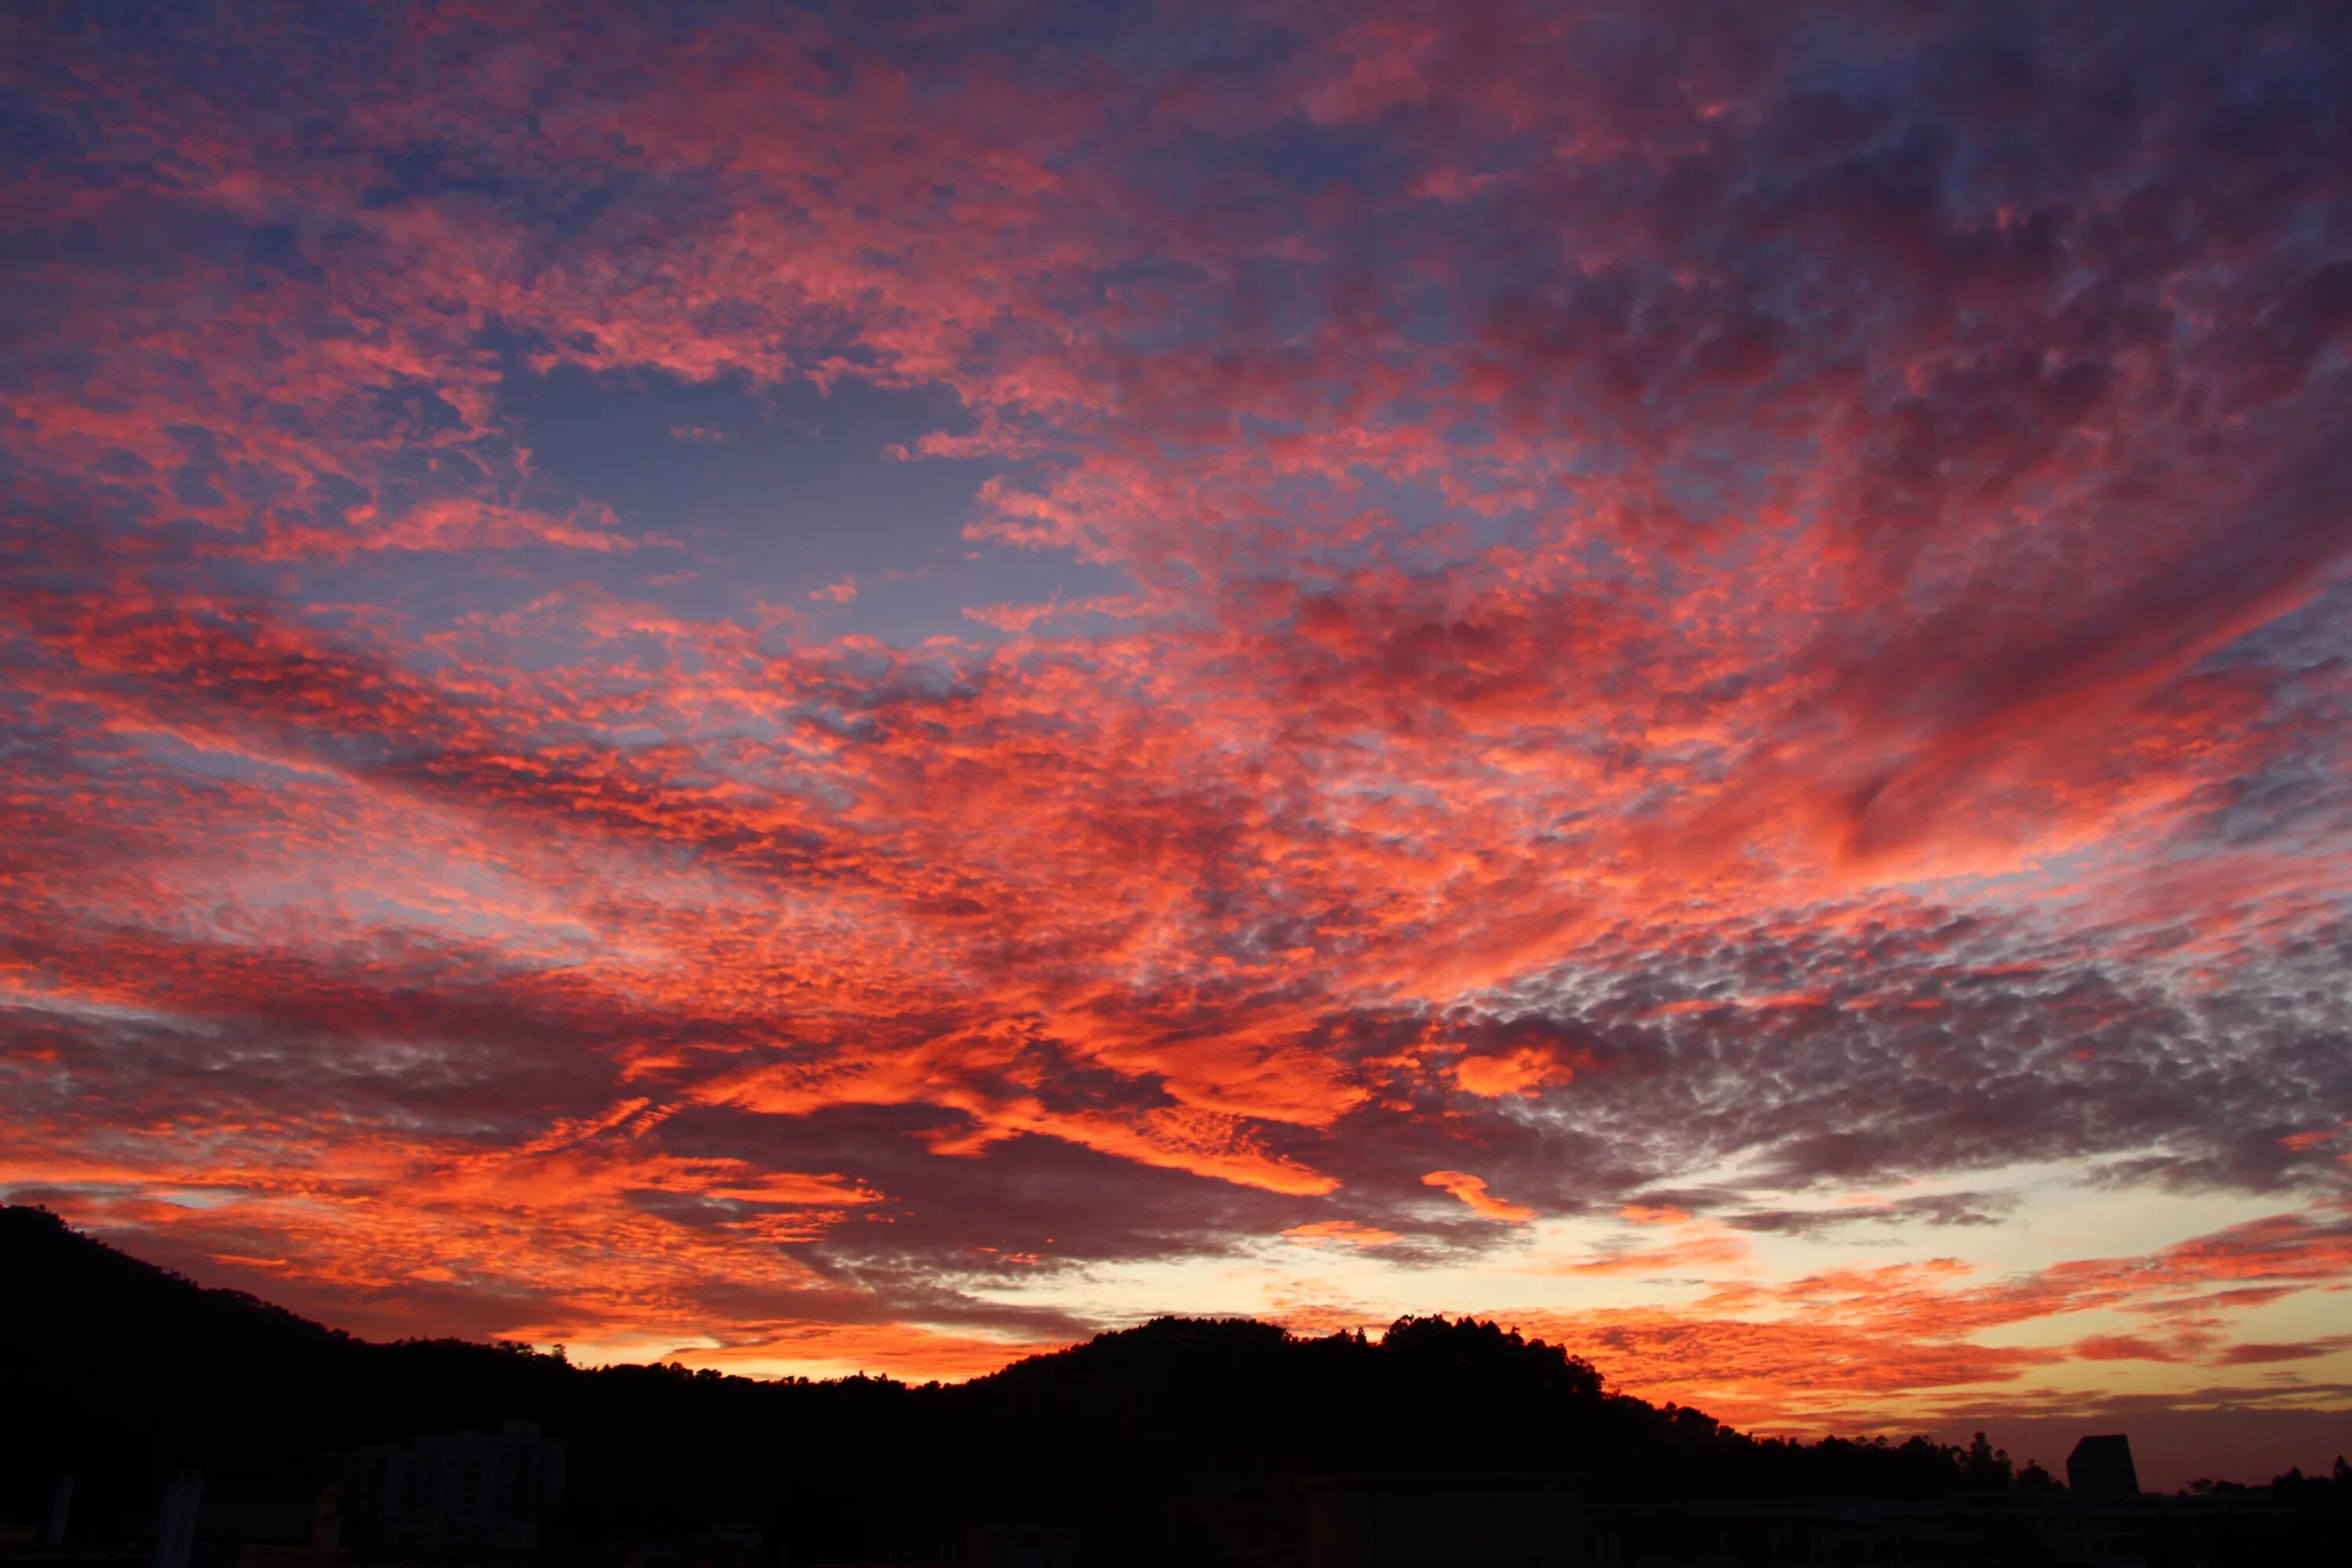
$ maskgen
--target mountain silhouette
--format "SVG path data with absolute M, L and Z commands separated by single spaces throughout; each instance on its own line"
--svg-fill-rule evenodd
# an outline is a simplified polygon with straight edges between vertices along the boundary
M 520 1345 L 449 1341 L 362 1342 L 238 1291 L 207 1289 L 79 1234 L 46 1210 L 9 1206 L 0 1214 L 0 1333 L 10 1419 L 0 1437 L 0 1467 L 21 1487 L 73 1470 L 83 1532 L 135 1531 L 168 1468 L 200 1466 L 223 1487 L 316 1489 L 334 1449 L 530 1419 L 570 1447 L 570 1481 L 559 1531 L 574 1542 L 686 1535 L 724 1521 L 742 1526 L 793 1561 L 919 1560 L 991 1522 L 1055 1523 L 1084 1531 L 1108 1560 L 1133 1563 L 1301 1561 L 1300 1488 L 1334 1475 L 1517 1476 L 1612 1500 L 1680 1501 L 1767 1497 L 1931 1498 L 1987 1481 L 1982 1458 L 1929 1442 L 1758 1439 L 1692 1410 L 1609 1394 L 1594 1367 L 1558 1348 L 1475 1319 L 1403 1318 L 1377 1341 L 1355 1332 L 1307 1339 L 1261 1321 L 1163 1319 L 1015 1363 L 964 1384 L 909 1386 L 882 1378 L 758 1381 L 670 1365 L 583 1368 Z

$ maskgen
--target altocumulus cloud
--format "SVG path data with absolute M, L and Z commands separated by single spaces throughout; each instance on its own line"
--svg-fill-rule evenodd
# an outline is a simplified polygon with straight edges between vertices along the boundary
M 2343 1236 L 2352 1091 L 2347 952 L 2352 270 L 2345 16 L 2329 5 L 1960 7 L 1300 5 L 1162 21 L 1147 38 L 1085 6 L 835 22 L 794 13 L 655 21 L 630 8 L 66 8 L 24 25 L 5 71 L 12 166 L 0 707 L 0 1183 L 158 1255 L 361 1328 L 504 1333 L 758 1365 L 974 1372 L 1145 1304 L 1339 1316 L 1410 1305 L 1522 1311 L 1630 1381 L 1756 1419 L 1879 1419 L 1954 1387 L 2061 1400 L 2066 1368 L 2181 1365 L 2184 1399 L 2324 1403 L 2348 1368 L 2296 1303 L 2352 1282 Z M 2131 1258 L 2002 1251 L 2041 1207 L 2142 1195 L 2206 1216 Z M 758 456 L 792 439 L 848 465 L 819 478 Z M 591 406 L 644 412 L 563 447 L 562 421 Z M 673 478 L 652 494 L 599 486 L 634 465 Z

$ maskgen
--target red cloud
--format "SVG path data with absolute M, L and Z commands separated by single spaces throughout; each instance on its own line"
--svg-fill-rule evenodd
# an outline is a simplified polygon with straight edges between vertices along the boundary
M 1260 50 L 1032 46 L 1024 19 L 942 16 L 920 39 L 733 18 L 675 27 L 390 25 L 381 49 L 163 24 L 139 50 L 37 26 L 7 66 L 29 114 L 23 190 L 0 572 L 0 1137 L 9 1189 L 287 1289 L 341 1322 L 609 1339 L 953 1371 L 1090 1328 L 995 1272 L 1243 1254 L 1266 1236 L 1356 1243 L 1400 1267 L 1525 1236 L 1478 1223 L 1617 1208 L 1662 1233 L 1557 1264 L 1559 1279 L 1702 1274 L 1722 1299 L 1586 1323 L 1603 1363 L 1758 1417 L 2127 1352 L 2250 1364 L 2296 1345 L 2226 1342 L 2231 1312 L 2352 1273 L 2337 1227 L 2311 1209 L 2158 1252 L 1965 1284 L 1926 1260 L 1997 1235 L 2006 1201 L 1895 1204 L 1866 1225 L 1897 1264 L 1769 1280 L 1752 1233 L 1848 1237 L 1832 1192 L 2013 1163 L 2248 1193 L 2334 1191 L 2347 1114 L 2338 933 L 2352 868 L 2342 563 L 2352 548 L 2341 354 L 2348 325 L 2332 27 L 2303 20 L 2284 50 L 2192 5 L 2157 26 L 1990 23 L 2022 68 L 1997 130 L 1952 60 L 1978 58 L 1976 26 L 1719 16 L 1664 29 L 1621 6 L 1501 27 L 1374 5 L 1300 16 Z M 1969 1336 L 2092 1309 L 2161 1324 L 2029 1352 Z M 920 580 L 905 621 L 833 637 L 861 582 Z M 808 491 L 832 510 L 819 552 L 773 514 Z M 270 82 L 281 100 L 188 90 L 205 71 Z

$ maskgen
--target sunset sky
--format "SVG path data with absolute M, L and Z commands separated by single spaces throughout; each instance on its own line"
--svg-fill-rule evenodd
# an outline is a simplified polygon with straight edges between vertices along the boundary
M 750 1373 L 958 1377 L 1159 1313 L 1252 1314 L 1310 1331 L 1469 1310 L 1570 1345 L 1623 1390 L 1772 1431 L 2017 1430 L 2053 1466 L 2079 1430 L 2136 1431 L 2152 1484 L 2326 1462 L 2352 1433 L 2352 13 L 2297 5 L 1024 4 L 655 6 L 12 5 L 0 42 L 0 1186 L 142 1256 L 373 1337 L 457 1332 Z

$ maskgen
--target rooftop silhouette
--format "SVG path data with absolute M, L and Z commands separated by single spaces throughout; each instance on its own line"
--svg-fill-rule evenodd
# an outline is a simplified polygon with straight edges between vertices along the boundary
M 2079 1441 L 2068 1458 L 2066 1467 L 2069 1488 L 2080 1497 L 2106 1500 L 2138 1496 L 2140 1489 L 2127 1436 L 2120 1434 L 2086 1436 Z

